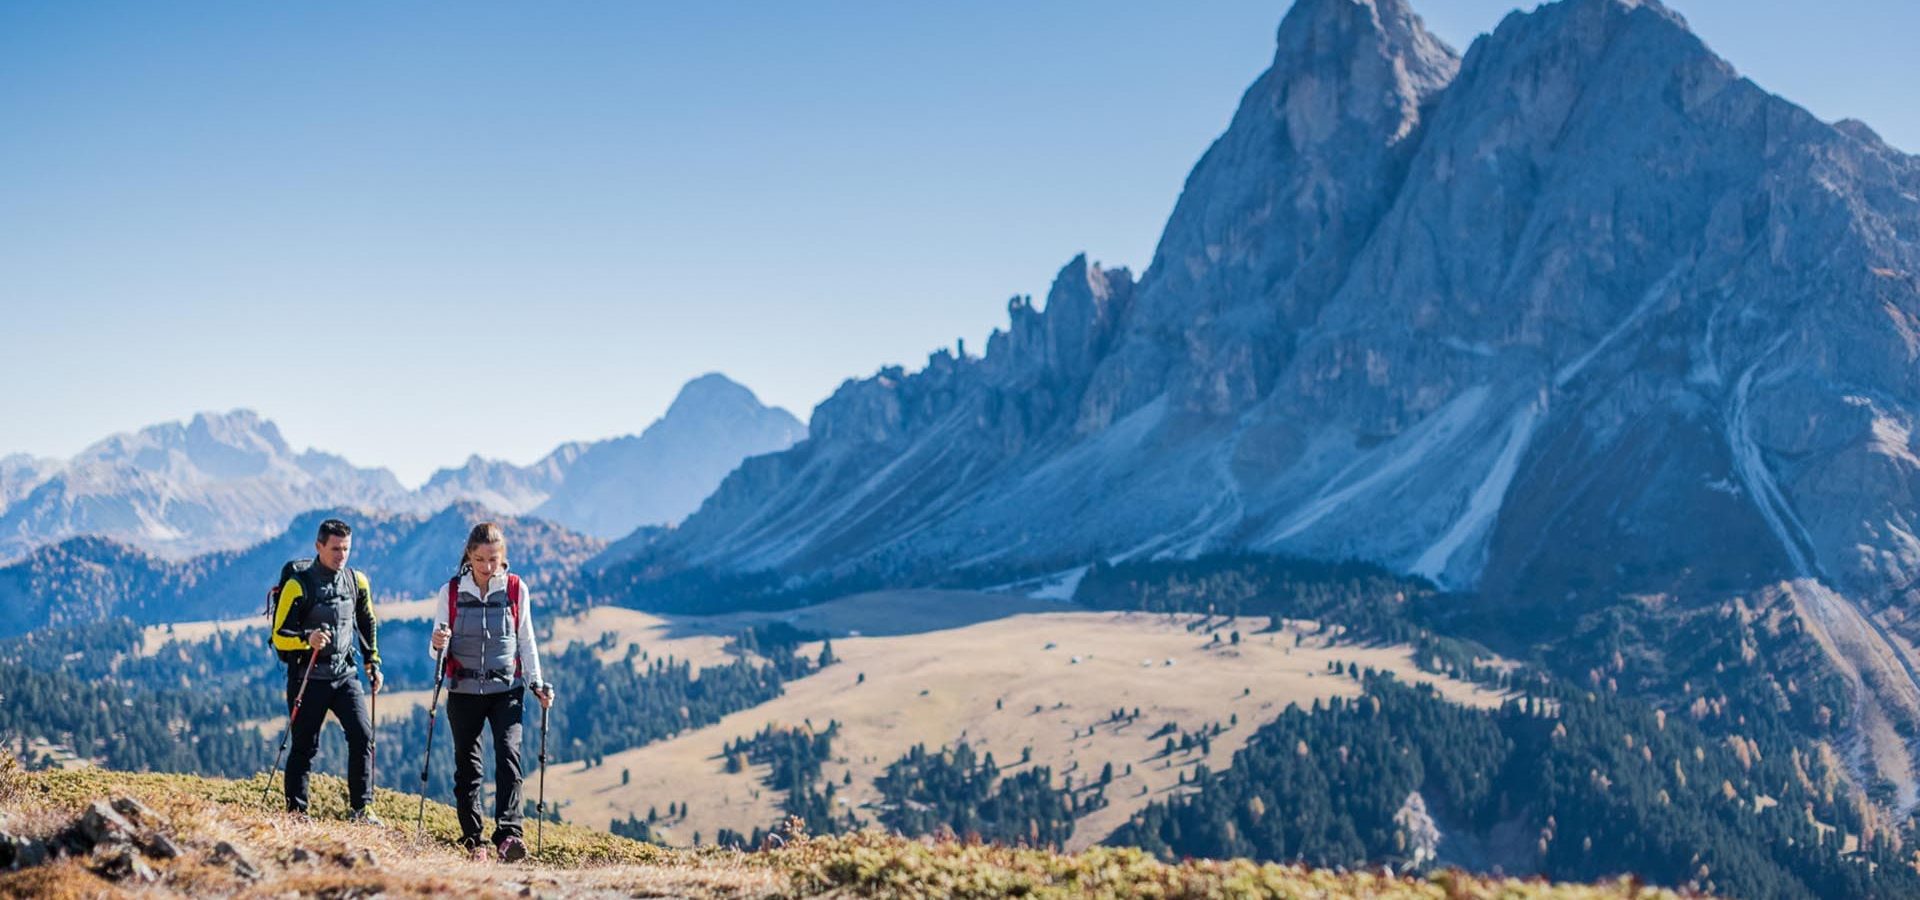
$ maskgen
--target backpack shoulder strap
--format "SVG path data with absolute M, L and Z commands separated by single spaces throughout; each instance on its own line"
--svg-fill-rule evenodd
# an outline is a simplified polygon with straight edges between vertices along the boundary
M 304 558 L 290 561 L 283 566 L 282 575 L 282 586 L 288 580 L 294 580 L 298 582 L 304 595 L 310 598 L 315 593 L 310 579 L 312 560 Z
M 516 679 L 522 676 L 522 670 L 518 648 L 518 643 L 522 636 L 519 631 L 521 616 L 521 609 L 523 589 L 521 581 L 517 575 L 508 572 L 507 579 L 507 590 L 512 621 L 512 627 L 516 640 L 516 653 L 514 666 Z
M 447 611 L 446 624 L 451 632 L 457 615 L 460 575 L 451 577 L 447 585 Z M 442 677 L 450 676 L 455 672 L 456 664 L 451 652 L 451 638 L 447 647 L 442 653 Z
M 509 573 L 507 577 L 507 590 L 510 607 L 510 613 L 513 618 L 513 627 L 517 635 L 519 627 L 522 596 L 522 583 L 517 575 Z
M 268 607 L 268 616 L 270 620 L 277 617 L 280 595 L 289 581 L 295 582 L 300 588 L 300 596 L 296 601 L 295 609 L 289 611 L 288 620 L 294 620 L 296 612 L 311 603 L 314 592 L 308 577 L 311 565 L 311 559 L 294 559 L 284 564 L 281 571 L 279 581 L 275 584 Z

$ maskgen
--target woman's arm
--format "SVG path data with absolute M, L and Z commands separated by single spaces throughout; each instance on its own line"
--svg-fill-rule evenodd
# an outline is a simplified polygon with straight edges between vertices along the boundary
M 527 684 L 543 684 L 544 680 L 540 665 L 536 642 L 536 637 L 531 612 L 532 601 L 531 592 L 523 578 L 521 584 L 522 594 L 516 631 L 517 636 L 518 658 L 522 674 Z
M 446 583 L 441 583 L 437 592 L 434 596 L 434 620 L 432 633 L 437 633 L 448 627 L 447 588 Z M 431 658 L 438 658 L 440 652 L 435 650 L 431 638 L 425 649 L 427 654 Z

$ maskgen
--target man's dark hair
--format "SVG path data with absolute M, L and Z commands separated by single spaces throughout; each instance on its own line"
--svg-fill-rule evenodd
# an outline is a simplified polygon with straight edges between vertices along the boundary
M 351 535 L 353 529 L 342 520 L 329 518 L 320 524 L 316 540 L 321 543 L 326 543 L 330 538 L 337 537 L 345 538 Z

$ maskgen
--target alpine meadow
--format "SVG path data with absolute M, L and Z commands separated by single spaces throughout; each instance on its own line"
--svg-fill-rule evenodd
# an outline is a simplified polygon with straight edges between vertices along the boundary
M 547 382 L 665 351 L 580 320 L 578 346 L 549 353 L 533 325 L 506 325 L 506 339 L 447 338 L 443 383 L 346 375 L 441 340 L 433 331 L 312 313 L 273 327 L 321 394 L 448 410 L 435 450 L 461 462 L 409 479 L 321 440 L 303 451 L 271 397 L 143 427 L 52 457 L 12 430 L 0 453 L 0 896 L 601 896 L 1617 897 L 1920 898 L 1920 161 L 1853 118 L 1829 122 L 1744 76 L 1684 16 L 1686 0 L 1562 0 L 1511 12 L 1461 50 L 1434 34 L 1411 0 L 1281 0 L 1270 60 L 1189 172 L 1143 269 L 1072 254 L 1042 297 L 1015 295 L 981 350 L 959 340 L 915 366 L 833 358 L 840 384 L 806 415 L 709 368 L 732 337 L 668 342 L 715 359 L 662 387 L 660 411 L 602 435 L 608 396 L 641 403 L 633 382 L 574 397 Z M 535 40 L 484 3 L 458 10 L 477 60 L 486 39 L 513 40 L 552 135 L 513 135 L 586 166 L 613 128 L 565 118 L 665 114 L 544 95 Z M 786 10 L 783 40 L 870 49 L 901 10 Z M 848 250 L 836 281 L 881 280 L 908 312 L 949 273 Z M 782 264 L 744 250 L 756 225 L 707 225 L 661 199 L 728 272 Z M 749 38 L 701 31 L 702 14 L 641 6 L 620 23 L 724 50 Z M 537 457 L 480 435 L 535 433 L 546 415 L 584 424 Z M 451 334 L 492 315 L 427 290 L 413 301 Z M 635 289 L 617 302 L 665 319 L 735 318 Z M 798 167 L 805 153 L 772 137 L 728 161 Z M 610 10 L 553 9 L 539 26 L 584 34 Z M 196 410 L 249 394 L 239 373 L 182 399 Z M 779 334 L 793 320 L 771 308 L 724 331 Z M 321 121 L 350 104 L 343 84 L 306 97 Z M 791 127 L 784 119 L 716 107 L 728 127 Z M 822 235 L 876 195 L 821 206 Z M 542 294 L 542 317 L 576 316 L 586 303 Z M 34 21 L 36 40 L 107 23 Z M 558 203 L 559 180 L 500 188 Z M 1152 114 L 1104 138 L 1148 141 Z M 792 24 L 852 14 L 872 30 Z M 491 249 L 534 253 L 531 226 Z M 28 75 L 59 54 L 50 42 L 19 64 Z M 395 26 L 389 50 L 432 43 Z

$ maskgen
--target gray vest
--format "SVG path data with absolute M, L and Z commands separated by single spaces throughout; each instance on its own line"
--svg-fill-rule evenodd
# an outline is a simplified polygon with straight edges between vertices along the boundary
M 507 692 L 522 683 L 517 667 L 518 663 L 518 638 L 509 595 L 505 585 L 481 598 L 469 591 L 464 578 L 460 586 L 448 649 L 453 668 L 448 677 L 448 691 L 467 694 L 491 694 Z

